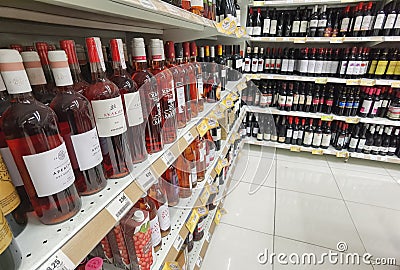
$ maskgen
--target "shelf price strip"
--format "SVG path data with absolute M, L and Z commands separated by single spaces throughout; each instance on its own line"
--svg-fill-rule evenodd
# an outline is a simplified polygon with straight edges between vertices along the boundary
M 150 168 L 148 168 L 138 177 L 137 181 L 138 183 L 141 187 L 143 191 L 147 191 L 154 182 L 156 182 L 157 179 L 154 174 Z
M 62 250 L 58 250 L 55 254 L 50 257 L 43 265 L 37 269 L 39 270 L 73 270 L 75 269 L 75 265 L 69 258 Z
M 197 209 L 193 209 L 191 214 L 187 222 L 186 221 L 186 226 L 188 230 L 192 233 L 193 233 L 196 226 L 200 218 L 200 216 L 198 212 L 197 213 Z
M 321 149 L 313 149 L 312 152 L 313 155 L 323 155 L 323 150 Z
M 184 240 L 178 233 L 178 235 L 173 245 L 175 249 L 179 252 L 184 242 Z
M 194 137 L 190 131 L 184 135 L 184 138 L 189 145 L 192 141 L 193 141 Z
M 206 202 L 207 203 L 210 196 L 210 193 L 209 186 L 206 186 L 203 191 L 201 197 L 200 195 L 200 200 L 204 206 L 205 204 L 206 206 Z
M 132 208 L 133 204 L 133 203 L 129 197 L 123 192 L 121 192 L 118 196 L 111 201 L 106 208 L 107 211 L 111 214 L 113 218 L 117 221 L 122 217 Z
M 176 158 L 173 153 L 169 150 L 168 150 L 164 153 L 165 154 L 161 156 L 161 158 L 168 168 L 173 162 L 174 162 Z

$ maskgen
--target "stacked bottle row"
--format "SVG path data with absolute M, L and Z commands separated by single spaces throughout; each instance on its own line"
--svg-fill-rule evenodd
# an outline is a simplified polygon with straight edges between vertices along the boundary
M 247 32 L 250 36 L 279 37 L 333 37 L 346 36 L 354 37 L 377 36 L 387 36 L 400 35 L 400 6 L 398 1 L 389 1 L 385 6 L 385 0 L 381 3 L 375 3 L 371 2 L 365 3 L 361 2 L 354 6 L 347 5 L 346 7 L 334 8 L 327 9 L 327 4 L 320 7 L 316 5 L 311 9 L 307 6 L 299 7 L 295 10 L 278 10 L 275 8 L 259 8 L 254 12 L 255 9 L 250 8 L 248 13 L 246 26 Z
M 336 77 L 351 79 L 365 77 L 371 78 L 400 79 L 400 55 L 397 48 L 373 49 L 366 47 L 358 47 L 337 49 L 331 48 L 310 48 L 308 47 L 299 49 L 291 48 L 271 48 L 247 47 L 245 56 L 243 69 L 244 73 L 269 73 L 289 75 L 295 74 L 303 76 Z
M 299 111 L 317 113 L 334 114 L 340 116 L 356 116 L 372 118 L 377 117 L 385 117 L 392 120 L 400 120 L 400 89 L 383 86 L 368 87 L 364 86 L 347 86 L 339 84 L 319 84 L 308 82 L 303 82 L 260 80 L 262 81 L 249 81 L 246 89 L 243 90 L 242 99 L 247 105 L 263 107 L 275 107 L 280 110 L 289 111 Z
M 254 115 L 248 114 L 246 121 L 244 124 L 246 128 L 246 135 L 254 137 L 261 142 L 262 140 L 302 146 L 326 149 L 331 146 L 338 150 L 345 150 L 352 152 L 385 156 L 395 156 L 400 157 L 400 145 L 399 136 L 400 128 L 391 126 L 376 125 L 370 124 L 349 124 L 342 121 L 337 121 L 327 122 L 317 119 L 288 116 L 273 116 L 264 114 Z M 242 137 L 245 134 L 243 128 Z

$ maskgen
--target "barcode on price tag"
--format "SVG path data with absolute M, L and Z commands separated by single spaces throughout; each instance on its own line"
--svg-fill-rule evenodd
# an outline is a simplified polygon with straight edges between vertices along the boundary
M 167 150 L 161 158 L 167 166 L 170 166 L 175 160 L 176 159 L 173 153 L 169 150 Z
M 50 257 L 43 265 L 37 269 L 40 270 L 73 270 L 76 268 L 75 267 L 74 263 L 70 260 L 66 254 L 60 250 L 58 250 L 55 254 Z
M 198 267 L 202 267 L 201 266 L 203 260 L 201 256 L 199 256 L 196 262 L 196 264 Z
M 133 203 L 129 197 L 123 192 L 121 192 L 113 201 L 109 203 L 109 204 L 106 208 L 107 210 L 114 218 L 117 221 L 122 217 L 130 210 L 133 205 Z
M 176 250 L 179 251 L 180 251 L 181 248 L 184 242 L 184 240 L 178 233 L 178 235 L 173 245 Z
M 148 168 L 139 176 L 137 180 L 138 184 L 142 187 L 143 191 L 147 191 L 150 186 L 157 180 L 152 171 L 150 168 Z
M 194 138 L 191 132 L 190 131 L 184 135 L 184 138 L 189 145 L 193 140 Z

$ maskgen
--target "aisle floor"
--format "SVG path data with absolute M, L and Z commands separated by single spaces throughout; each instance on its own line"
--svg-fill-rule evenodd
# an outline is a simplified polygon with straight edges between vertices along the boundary
M 205 270 L 302 269 L 366 269 L 385 270 L 400 269 L 400 239 L 400 165 L 355 159 L 351 159 L 346 163 L 341 159 L 331 156 L 316 156 L 309 153 L 296 153 L 284 150 L 245 145 L 240 155 L 229 191 L 223 206 L 227 211 L 213 235 L 201 268 Z M 396 259 L 396 265 L 377 265 L 381 257 L 383 262 L 391 258 Z M 371 257 L 365 253 L 371 254 L 374 265 L 363 264 L 363 255 L 366 260 Z M 272 265 L 270 257 L 272 253 L 277 254 Z M 278 253 L 283 253 L 280 258 L 278 262 Z M 318 263 L 324 259 L 323 265 Z M 310 258 L 311 264 L 307 263 Z

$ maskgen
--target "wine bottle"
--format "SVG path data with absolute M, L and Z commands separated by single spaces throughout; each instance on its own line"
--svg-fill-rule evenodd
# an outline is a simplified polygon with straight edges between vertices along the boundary
M 386 20 L 384 24 L 383 31 L 382 35 L 387 36 L 389 36 L 393 29 L 396 21 L 397 16 L 396 7 L 396 1 L 392 1 L 390 4 L 389 11 L 387 14 Z
M 384 131 L 383 125 L 382 127 L 381 125 L 377 135 L 374 139 L 371 149 L 371 154 L 376 155 L 378 155 L 381 149 L 383 133 Z
M 328 149 L 331 141 L 332 135 L 331 128 L 331 121 L 327 121 L 329 122 L 326 122 L 326 125 L 323 131 L 321 143 L 321 145 L 320 147 L 324 149 Z
M 190 96 L 191 102 L 191 106 L 192 106 L 190 110 L 192 113 L 191 117 L 197 117 L 198 113 L 203 112 L 204 108 L 204 99 L 203 78 L 204 80 L 203 70 L 201 64 L 197 60 L 197 47 L 195 42 L 190 42 L 190 50 L 186 42 L 182 43 L 184 56 L 183 61 L 184 63 L 188 63 L 188 54 L 190 51 L 190 62 L 191 64 L 188 69 L 189 77 Z M 195 76 L 196 83 L 193 83 L 193 73 Z
M 372 149 L 372 147 L 374 140 L 375 127 L 376 126 L 372 125 L 369 130 L 369 133 L 366 139 L 362 152 L 365 154 L 370 154 Z
M 314 135 L 312 141 L 312 147 L 317 148 L 319 148 L 321 145 L 323 136 L 322 125 L 322 120 L 319 120 L 314 132 Z
M 258 52 L 258 47 L 254 47 L 253 50 L 253 52 L 251 60 L 251 72 L 253 73 L 257 73 L 258 71 L 258 61 L 259 57 Z
M 388 155 L 389 151 L 389 148 L 391 139 L 392 127 L 388 126 L 386 127 L 385 128 L 385 133 L 383 136 L 381 145 L 379 153 L 379 155 L 385 156 Z
M 21 264 L 22 254 L 14 237 L 12 231 L 11 231 L 6 219 L 5 219 L 4 215 L 0 210 L 0 232 L 2 236 L 1 241 L 2 247 L 0 250 L 0 270 L 18 270 Z
M 303 146 L 308 147 L 310 147 L 312 143 L 314 134 L 313 125 L 313 119 L 311 119 L 310 118 L 308 127 L 305 128 L 304 133 Z
M 160 228 L 159 228 L 161 233 L 161 237 L 166 237 L 169 233 L 171 230 L 171 223 L 170 214 L 168 206 L 168 200 L 165 191 L 161 189 L 159 182 L 155 182 L 150 188 L 147 193 L 148 194 L 148 198 L 152 201 L 156 209 Z
M 298 7 L 296 11 L 296 13 L 293 19 L 291 28 L 291 32 L 292 36 L 297 37 L 295 36 L 300 36 L 300 27 L 301 23 L 300 12 L 300 7 Z
M 356 9 L 354 15 L 354 21 L 352 29 L 352 36 L 355 37 L 359 36 L 361 32 L 361 30 L 364 14 L 362 7 L 363 7 L 363 3 L 361 1 L 356 7 Z
M 284 30 L 284 34 L 282 34 L 286 37 L 287 37 L 291 36 L 292 32 L 292 25 L 291 21 L 292 21 L 291 17 L 291 13 L 290 12 L 286 12 L 284 13 L 285 19 Z
M 304 132 L 305 124 L 306 119 L 304 117 L 301 121 L 301 125 L 299 125 L 298 131 L 298 135 L 296 144 L 299 145 L 303 145 Z
M 279 12 L 279 16 L 277 21 L 276 34 L 277 37 L 282 37 L 284 34 L 285 17 L 285 16 L 283 11 Z
M 277 28 L 278 22 L 276 12 L 276 8 L 274 8 L 272 13 L 270 27 L 269 36 L 273 37 L 276 36 L 277 32 Z
M 246 28 L 246 32 L 249 36 L 253 36 L 253 9 L 251 8 L 250 7 L 249 12 L 247 18 Z
M 271 19 L 269 11 L 270 10 L 266 10 L 265 15 L 263 20 L 262 35 L 262 36 L 266 37 L 269 36 L 270 33 Z
M 373 19 L 372 10 L 372 2 L 370 2 L 365 6 L 364 13 L 364 14 L 361 26 L 361 31 L 360 35 L 364 37 L 369 33 L 371 29 L 370 28 L 372 24 L 372 17 Z
M 399 128 L 396 128 L 393 133 L 390 139 L 390 144 L 388 154 L 390 156 L 394 156 L 397 148 L 398 146 L 398 141 L 400 130 Z
M 385 2 L 382 2 L 380 9 L 377 12 L 375 17 L 375 21 L 373 26 L 371 36 L 376 36 L 380 35 L 383 29 L 384 23 L 386 18 L 386 14 L 384 8 Z
M 54 78 L 51 71 L 48 58 L 49 45 L 47 43 L 43 42 L 36 42 L 35 46 L 36 50 L 39 55 L 46 81 L 47 94 L 45 95 L 49 95 L 51 99 L 54 98 L 56 92 L 56 88 Z
M 286 127 L 286 131 L 285 142 L 287 144 L 291 144 L 293 136 L 293 117 L 291 116 L 288 117 L 288 122 Z
M 305 7 L 302 13 L 300 24 L 299 32 L 299 36 L 304 37 L 308 32 L 308 26 L 309 24 L 308 19 L 310 16 L 310 10 L 309 10 Z
M 50 108 L 34 99 L 29 82 L 22 63 L 22 58 L 16 50 L 2 49 L 0 53 L 1 72 L 8 92 L 11 96 L 10 106 L 3 114 L 3 128 L 7 143 L 23 179 L 24 185 L 34 209 L 40 221 L 45 224 L 55 224 L 68 219 L 76 214 L 80 210 L 81 201 L 74 185 L 75 179 L 65 145 L 57 127 L 57 116 Z M 27 123 L 25 119 L 32 119 Z
M 309 19 L 309 27 L 308 36 L 313 37 L 315 37 L 317 34 L 318 25 L 319 21 L 318 10 L 318 5 L 315 5 L 312 13 Z
M 259 8 L 258 7 L 257 12 L 255 19 L 253 23 L 253 29 L 252 36 L 257 37 L 261 36 L 263 23 L 262 20 L 261 13 L 261 9 Z
M 326 10 L 327 6 L 325 5 L 324 5 L 322 10 L 319 16 L 318 15 L 318 20 L 317 31 L 316 36 L 321 37 L 325 36 L 324 35 L 324 32 L 326 28 L 327 24 L 327 17 Z M 311 25 L 311 22 L 310 23 Z

